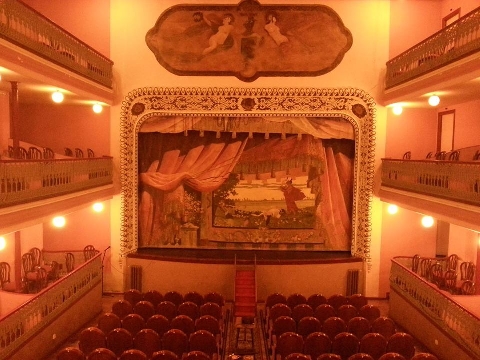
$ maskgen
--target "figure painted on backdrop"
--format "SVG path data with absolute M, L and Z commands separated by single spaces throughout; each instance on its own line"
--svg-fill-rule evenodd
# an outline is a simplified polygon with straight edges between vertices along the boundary
M 234 19 L 233 15 L 229 13 L 225 13 L 223 17 L 221 24 L 220 25 L 219 19 L 213 16 L 204 16 L 203 19 L 212 29 L 214 33 L 209 39 L 209 46 L 203 50 L 202 54 L 205 55 L 210 53 L 219 47 L 228 48 L 233 47 L 233 39 L 231 33 L 234 27 L 233 25 Z
M 296 205 L 296 201 L 302 200 L 306 197 L 304 193 L 297 188 L 293 186 L 293 182 L 291 178 L 287 178 L 285 184 L 280 187 L 281 190 L 284 194 L 286 205 L 286 212 L 289 214 L 296 214 L 299 210 L 298 206 Z
M 280 32 L 280 28 L 276 25 L 277 19 L 277 15 L 274 13 L 268 13 L 266 19 L 266 24 L 264 28 L 270 36 L 275 42 L 278 46 L 289 41 L 287 37 Z

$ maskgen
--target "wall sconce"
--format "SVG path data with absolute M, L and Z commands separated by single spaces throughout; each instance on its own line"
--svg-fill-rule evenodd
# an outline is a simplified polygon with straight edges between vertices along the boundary
M 63 102 L 64 98 L 64 94 L 57 90 L 58 91 L 53 92 L 51 96 L 52 99 L 55 103 L 59 103 Z
M 439 96 L 435 95 L 433 95 L 429 97 L 428 102 L 430 106 L 436 106 L 440 103 L 440 99 Z
M 432 227 L 434 223 L 434 219 L 430 216 L 424 216 L 421 221 L 423 227 L 428 228 Z
M 52 219 L 52 223 L 55 227 L 60 228 L 64 227 L 66 222 L 66 219 L 62 216 L 57 216 Z
M 6 239 L 2 236 L 0 236 L 0 251 L 5 249 L 6 245 Z
M 101 104 L 97 103 L 95 103 L 92 108 L 94 113 L 100 114 L 103 110 L 103 106 Z
M 389 204 L 387 208 L 387 212 L 392 215 L 396 214 L 398 211 L 398 206 L 397 206 L 393 204 Z
M 98 213 L 103 211 L 104 207 L 105 206 L 101 203 L 95 203 L 92 205 L 92 209 L 96 212 Z
M 399 104 L 397 104 L 393 106 L 392 109 L 393 114 L 399 116 L 397 115 L 401 115 L 403 111 L 403 107 Z

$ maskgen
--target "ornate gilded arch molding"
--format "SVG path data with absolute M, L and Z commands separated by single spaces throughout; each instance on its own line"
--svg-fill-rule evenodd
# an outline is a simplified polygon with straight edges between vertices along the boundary
M 328 88 L 324 89 L 310 88 L 154 88 L 137 88 L 126 95 L 121 108 L 121 163 L 122 210 L 121 251 L 123 255 L 135 250 L 138 246 L 138 135 L 141 125 L 147 120 L 158 116 L 192 117 L 213 116 L 221 118 L 243 118 L 247 121 L 249 117 L 292 117 L 317 117 L 340 118 L 349 122 L 354 130 L 355 145 L 352 218 L 352 237 L 351 254 L 370 262 L 371 212 L 371 202 L 373 190 L 375 137 L 375 104 L 371 96 L 362 90 L 351 88 Z M 185 131 L 189 129 L 188 121 L 184 121 Z

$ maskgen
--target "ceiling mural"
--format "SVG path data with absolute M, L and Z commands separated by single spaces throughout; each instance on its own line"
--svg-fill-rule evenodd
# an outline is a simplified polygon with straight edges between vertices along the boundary
M 250 82 L 262 76 L 317 76 L 328 73 L 337 67 L 353 43 L 351 32 L 346 28 L 338 14 L 330 7 L 323 5 L 262 5 L 254 0 L 244 0 L 236 5 L 175 5 L 161 14 L 155 24 L 147 33 L 145 39 L 147 45 L 163 68 L 177 75 L 198 76 L 234 76 L 243 81 Z

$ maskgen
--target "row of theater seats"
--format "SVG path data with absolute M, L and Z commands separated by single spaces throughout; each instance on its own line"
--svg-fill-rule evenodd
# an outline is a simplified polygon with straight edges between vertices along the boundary
M 402 355 L 394 352 L 390 352 L 382 355 L 378 360 L 407 360 Z M 356 353 L 350 356 L 349 356 L 347 360 L 374 360 L 373 356 L 363 353 Z M 319 356 L 316 360 L 344 360 L 340 355 L 332 353 L 326 353 Z M 286 357 L 286 360 L 312 360 L 307 355 L 299 353 L 292 353 Z M 410 360 L 438 360 L 434 355 L 427 353 L 419 353 Z
M 79 349 L 75 347 L 68 347 L 61 350 L 57 356 L 57 360 L 135 360 L 209 360 L 210 358 L 207 354 L 201 351 L 190 351 L 181 359 L 174 353 L 168 350 L 162 350 L 154 352 L 149 358 L 142 350 L 134 349 L 125 350 L 119 357 L 111 350 L 107 348 L 98 348 L 93 351 L 87 356 Z
M 224 296 L 215 292 L 209 292 L 203 295 L 196 291 L 189 291 L 184 294 L 174 290 L 166 292 L 162 295 L 158 290 L 149 290 L 143 293 L 135 289 L 131 289 L 124 292 L 124 299 L 128 301 L 133 305 L 142 300 L 146 300 L 151 302 L 155 306 L 162 301 L 168 301 L 172 302 L 177 306 L 181 304 L 182 302 L 187 301 L 193 302 L 199 306 L 207 302 L 213 302 L 223 307 L 225 304 Z

